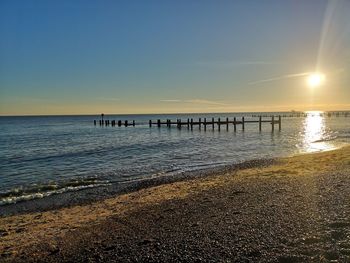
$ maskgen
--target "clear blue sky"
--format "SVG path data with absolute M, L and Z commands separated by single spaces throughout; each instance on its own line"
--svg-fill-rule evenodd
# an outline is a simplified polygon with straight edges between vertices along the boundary
M 311 109 L 350 109 L 350 15 L 350 1 L 255 0 L 249 1 L 160 0 L 156 1 L 79 1 L 1 0 L 0 5 L 0 115 L 23 114 L 86 114 L 103 112 L 114 113 L 200 112 Z M 326 74 L 326 81 L 321 86 L 311 90 L 306 84 L 304 73 L 319 70 Z

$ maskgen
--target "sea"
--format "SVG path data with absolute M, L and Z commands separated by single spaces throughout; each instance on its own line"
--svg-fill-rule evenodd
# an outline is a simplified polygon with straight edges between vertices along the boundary
M 80 191 L 84 189 L 96 188 L 161 177 L 176 176 L 201 170 L 221 168 L 251 160 L 276 158 L 335 149 L 350 144 L 350 114 L 337 116 L 333 114 L 329 116 L 321 112 L 309 112 L 300 116 L 277 112 L 269 113 L 259 113 L 182 114 L 154 115 L 105 115 L 104 119 L 136 121 L 135 127 L 99 126 L 100 115 L 66 116 L 0 116 L 0 208 L 12 204 L 38 199 L 43 199 L 54 195 L 58 196 L 68 192 Z M 235 117 L 240 121 L 243 115 L 246 120 L 257 120 L 259 115 L 264 115 L 263 120 L 271 120 L 270 115 L 282 115 L 282 127 L 280 132 L 277 124 L 272 132 L 271 123 L 263 123 L 261 132 L 258 123 L 246 123 L 244 131 L 239 124 L 235 132 L 232 123 L 227 131 L 225 124 L 219 130 L 210 126 L 205 130 L 196 126 L 192 130 L 185 126 L 179 129 L 174 125 L 172 128 L 149 126 L 149 120 L 170 120 L 194 118 L 195 122 L 199 118 L 231 119 Z M 93 124 L 97 119 L 97 126 Z

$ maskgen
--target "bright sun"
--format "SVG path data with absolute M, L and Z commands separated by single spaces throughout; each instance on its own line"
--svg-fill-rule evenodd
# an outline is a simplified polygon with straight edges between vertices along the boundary
M 322 85 L 325 80 L 325 75 L 321 73 L 314 73 L 310 74 L 307 78 L 307 82 L 310 87 L 317 87 L 321 85 Z

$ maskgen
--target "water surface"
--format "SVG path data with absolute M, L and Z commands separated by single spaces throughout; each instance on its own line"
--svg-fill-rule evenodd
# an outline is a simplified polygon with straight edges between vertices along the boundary
M 0 117 L 0 205 L 77 190 L 160 176 L 175 175 L 180 173 L 234 164 L 253 159 L 269 158 L 335 149 L 350 142 L 350 117 L 329 117 L 315 113 L 299 118 L 282 118 L 282 130 L 271 132 L 271 124 L 265 122 L 260 133 L 257 124 L 246 124 L 244 132 L 239 125 L 235 133 L 232 124 L 227 132 L 225 126 L 219 131 L 208 126 L 206 131 L 197 127 L 191 130 L 184 127 L 180 130 L 175 127 L 169 129 L 165 127 L 160 128 L 148 126 L 148 119 L 166 119 L 209 118 L 213 117 L 221 119 L 246 116 L 246 120 L 253 119 L 252 114 L 230 114 L 154 115 L 111 115 L 104 118 L 119 120 L 135 120 L 138 125 L 134 127 L 102 127 L 93 125 L 93 120 L 100 116 L 58 116 L 24 117 Z

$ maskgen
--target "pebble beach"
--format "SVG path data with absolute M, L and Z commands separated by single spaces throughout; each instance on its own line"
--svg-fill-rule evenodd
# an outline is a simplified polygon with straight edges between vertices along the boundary
M 257 262 L 350 262 L 350 147 L 344 147 L 336 150 L 277 159 L 272 162 L 254 162 L 239 169 L 227 169 L 207 176 L 153 186 L 102 200 L 43 212 L 39 211 L 9 216 L 0 217 L 0 262 L 7 262 Z

